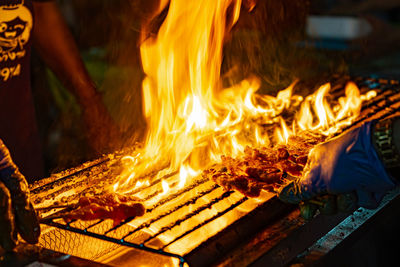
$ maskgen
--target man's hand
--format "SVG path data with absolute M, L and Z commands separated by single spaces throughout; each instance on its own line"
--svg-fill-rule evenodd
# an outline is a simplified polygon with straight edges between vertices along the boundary
M 35 211 L 31 202 L 30 203 L 28 185 L 24 177 L 12 161 L 9 151 L 0 138 L 0 245 L 4 250 L 9 251 L 13 249 L 17 244 L 17 232 L 27 242 L 31 244 L 37 243 L 40 235 L 40 226 Z
M 384 195 L 389 190 L 395 187 L 394 181 L 387 173 L 372 144 L 371 137 L 371 129 L 372 123 L 368 122 L 357 128 L 325 143 L 319 145 L 310 151 L 309 158 L 304 170 L 303 177 L 290 183 L 279 190 L 278 197 L 285 202 L 295 204 L 300 204 L 304 208 L 309 208 L 308 203 L 313 204 L 315 210 L 321 201 L 317 200 L 323 196 L 329 195 L 340 196 L 337 200 L 332 200 L 339 203 L 344 200 L 349 199 L 357 202 L 358 206 L 369 208 L 376 208 Z

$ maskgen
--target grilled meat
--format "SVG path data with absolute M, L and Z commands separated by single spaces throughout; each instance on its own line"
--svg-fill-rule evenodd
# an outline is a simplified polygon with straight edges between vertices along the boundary
M 110 219 L 114 220 L 114 226 L 127 219 L 143 215 L 145 211 L 143 204 L 139 203 L 139 199 L 135 197 L 121 195 L 113 193 L 104 193 L 106 194 L 88 197 L 81 197 L 78 202 L 77 207 L 73 210 L 62 214 L 61 217 L 68 222 L 69 221 L 78 219 L 81 220 Z
M 323 142 L 325 138 L 319 135 L 313 135 L 309 133 L 304 133 L 301 135 L 290 137 L 288 144 L 272 147 L 254 148 L 246 147 L 243 157 L 233 158 L 229 156 L 221 156 L 221 163 L 216 164 L 203 171 L 203 176 L 207 177 L 221 186 L 226 190 L 236 190 L 249 197 L 258 197 L 262 189 L 272 192 L 284 182 L 288 174 L 295 177 L 301 176 L 304 167 L 307 161 L 307 156 L 311 148 L 317 144 Z

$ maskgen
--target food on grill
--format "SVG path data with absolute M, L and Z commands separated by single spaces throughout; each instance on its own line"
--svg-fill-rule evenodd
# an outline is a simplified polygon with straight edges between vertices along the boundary
M 284 182 L 288 175 L 297 177 L 301 176 L 304 167 L 307 161 L 307 156 L 311 148 L 317 144 L 324 141 L 324 136 L 307 133 L 303 133 L 300 135 L 290 137 L 287 145 L 278 145 L 274 147 L 252 148 L 246 147 L 243 157 L 233 158 L 229 156 L 221 156 L 221 163 L 215 164 L 203 172 L 203 176 L 208 177 L 227 190 L 236 190 L 249 197 L 258 197 L 262 189 L 272 192 Z
M 122 195 L 114 193 L 104 193 L 106 194 L 88 197 L 81 197 L 78 202 L 75 209 L 71 211 L 62 214 L 61 217 L 68 222 L 69 221 L 78 219 L 81 220 L 110 219 L 114 220 L 114 226 L 127 219 L 130 218 L 141 216 L 145 213 L 145 209 L 142 203 L 139 203 L 139 199 L 135 197 Z

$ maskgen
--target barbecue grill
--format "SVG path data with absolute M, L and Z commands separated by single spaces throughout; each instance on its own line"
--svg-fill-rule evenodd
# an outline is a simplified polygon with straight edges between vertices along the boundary
M 56 216 L 60 209 L 46 211 L 42 216 L 50 218 L 42 221 L 42 234 L 38 244 L 48 249 L 115 266 L 141 264 L 151 265 L 208 266 L 214 264 L 243 266 L 252 263 L 268 263 L 274 266 L 286 265 L 300 253 L 311 246 L 340 223 L 354 214 L 349 213 L 330 216 L 319 215 L 309 222 L 303 220 L 295 206 L 283 204 L 271 193 L 264 192 L 258 199 L 250 199 L 235 191 L 226 192 L 214 182 L 200 176 L 175 193 L 160 197 L 159 187 L 162 180 L 172 179 L 176 173 L 167 173 L 164 177 L 154 180 L 146 186 L 139 189 L 141 194 L 147 196 L 146 200 L 155 200 L 153 205 L 148 207 L 144 216 L 126 220 L 115 226 L 111 220 L 81 221 L 71 221 L 67 223 Z M 48 205 L 50 201 L 71 202 L 79 196 L 107 185 L 121 168 L 120 163 L 125 151 L 106 156 L 54 175 L 32 186 L 31 190 L 35 205 Z M 377 92 L 377 96 L 364 102 L 360 115 L 352 124 L 340 130 L 339 134 L 366 121 L 374 119 L 382 119 L 399 111 L 400 105 L 399 81 L 369 77 L 332 76 L 331 96 L 342 96 L 345 83 L 351 80 L 356 83 L 363 94 L 372 89 Z M 397 196 L 397 192 L 392 192 L 386 203 Z

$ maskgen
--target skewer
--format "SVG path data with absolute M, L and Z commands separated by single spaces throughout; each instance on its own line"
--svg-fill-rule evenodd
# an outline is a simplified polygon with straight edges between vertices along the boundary
M 63 218 L 63 216 L 61 215 L 49 215 L 49 216 L 41 218 L 39 218 L 39 222 L 41 223 L 51 221 L 51 220 Z
M 75 208 L 76 204 L 60 204 L 58 205 L 53 205 L 45 207 L 38 207 L 36 208 L 35 206 L 35 210 L 38 211 L 49 210 L 53 209 L 66 208 Z
M 62 204 L 58 205 L 54 205 L 45 207 L 36 208 L 36 211 L 42 211 L 54 209 L 75 209 L 77 206 L 77 204 Z M 44 217 L 40 217 L 39 220 L 41 223 L 47 221 L 57 219 L 64 218 L 63 214 L 55 213 L 57 214 L 52 214 L 48 216 Z

